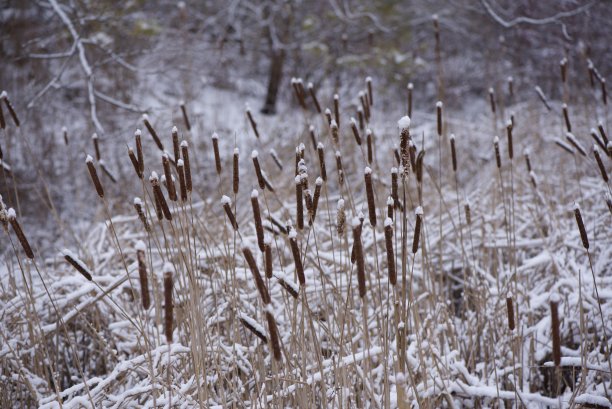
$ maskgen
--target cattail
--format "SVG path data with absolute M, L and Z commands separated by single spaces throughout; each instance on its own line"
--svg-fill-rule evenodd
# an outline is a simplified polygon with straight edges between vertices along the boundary
M 366 131 L 367 147 L 367 156 L 368 164 L 372 165 L 373 159 L 373 135 L 371 129 L 368 128 Z
M 28 259 L 34 259 L 34 253 L 17 219 L 16 213 L 13 208 L 9 208 L 7 212 L 7 216 L 8 220 L 12 227 Z
M 295 161 L 294 172 L 294 176 L 297 176 L 299 172 L 299 165 L 301 160 L 301 155 L 299 149 L 299 147 L 296 147 L 295 152 Z
M 471 213 L 470 204 L 468 200 L 466 199 L 464 203 L 464 209 L 466 221 L 467 225 L 471 225 Z
M 221 199 L 221 203 L 224 210 L 234 230 L 238 230 L 238 225 L 235 217 L 232 211 L 231 206 L 231 200 L 228 196 L 224 195 L 223 195 Z
M 173 294 L 172 296 L 173 288 L 173 282 L 172 269 L 170 265 L 166 265 L 164 268 L 164 305 L 165 321 L 164 330 L 167 342 L 168 343 L 172 343 L 173 335 Z
M 437 130 L 438 136 L 442 136 L 442 110 L 443 104 L 440 100 L 436 103 L 437 121 Z
M 304 270 L 301 258 L 300 251 L 297 241 L 297 233 L 294 229 L 289 232 L 289 237 L 290 245 L 295 265 L 296 275 L 297 273 L 298 280 L 301 286 L 305 286 L 305 277 Z
M 353 232 L 355 259 L 357 269 L 357 273 L 359 293 L 360 298 L 364 298 L 366 294 L 367 290 L 366 286 L 365 269 L 365 263 L 363 251 L 363 247 L 361 239 L 361 232 L 362 230 L 361 223 L 356 217 L 353 221 Z
M 495 152 L 496 164 L 498 169 L 501 169 L 501 157 L 499 147 L 499 138 L 500 137 L 496 136 L 494 138 L 494 148 Z
M 4 129 L 6 128 L 6 124 L 2 107 L 2 105 L 0 102 L 0 129 Z M 67 137 L 65 137 L 65 141 L 67 141 Z M 65 129 L 65 128 L 66 127 L 62 128 Z M 67 146 L 67 143 L 66 144 Z
M 422 225 L 423 210 L 420 206 L 415 210 L 416 220 L 412 248 L 412 254 L 416 254 L 418 250 L 421 231 Z
M 333 98 L 334 104 L 334 109 L 335 121 L 338 127 L 340 126 L 340 122 L 339 105 L 339 98 L 338 94 L 334 94 Z
M 368 94 L 369 104 L 373 106 L 373 93 L 372 82 L 372 78 L 368 76 L 366 79 L 366 82 Z
M 511 99 L 514 95 L 513 81 L 513 77 L 511 76 L 510 76 L 507 78 L 508 92 Z
M 323 181 L 322 177 L 318 177 L 315 182 L 315 189 L 312 202 L 312 207 L 310 212 L 309 225 L 313 225 L 316 215 L 322 187 Z
M 303 189 L 302 180 L 299 175 L 295 177 L 296 200 L 297 210 L 297 228 L 301 230 L 304 228 L 304 222 L 303 199 Z
M 164 216 L 165 220 L 172 221 L 172 216 L 170 211 L 166 200 L 161 189 L 158 176 L 156 172 L 152 172 L 152 173 L 149 179 L 152 185 L 153 190 L 156 201 L 158 201 Z
M 337 122 L 334 120 L 332 120 L 330 125 L 332 137 L 332 142 L 333 140 L 334 145 L 338 146 L 339 142 L 339 130 Z
M 588 250 L 589 248 L 589 243 L 587 234 L 581 214 L 580 208 L 578 204 L 574 204 L 574 211 L 576 220 L 580 234 L 583 245 L 584 248 Z
M 573 155 L 574 153 L 574 152 L 573 148 L 558 138 L 554 138 L 554 141 L 556 145 L 557 145 L 569 153 Z
M 297 99 L 300 105 L 303 109 L 306 109 L 306 107 L 303 94 L 299 86 L 298 81 L 295 77 L 291 79 L 291 84 Z
M 139 277 L 140 281 L 141 291 L 142 304 L 144 309 L 148 310 L 150 306 L 150 297 L 147 270 L 145 256 L 145 246 L 143 242 L 139 241 L 136 245 Z
M 268 279 L 272 278 L 273 270 L 272 249 L 271 242 L 268 238 L 264 244 L 264 254 L 265 270 L 265 274 Z
M 322 112 L 321 109 L 321 107 L 317 98 L 313 83 L 309 81 L 308 85 L 308 89 L 316 109 L 319 114 Z
M 594 87 L 595 85 L 595 72 L 594 66 L 591 60 L 589 58 L 587 61 L 587 66 L 589 74 L 589 79 L 591 87 Z
M 418 183 L 422 185 L 423 177 L 423 162 L 424 158 L 425 150 L 421 150 L 418 154 L 416 161 L 416 167 L 415 165 L 416 173 L 416 178 Z
M 138 177 L 141 179 L 143 178 L 143 175 L 140 170 L 140 166 L 137 159 L 132 147 L 128 146 L 128 155 L 133 165 L 135 171 Z
M 455 143 L 455 135 L 451 134 L 449 138 L 450 140 L 451 153 L 452 165 L 453 171 L 456 172 L 457 170 L 457 161 Z
M 570 132 L 566 132 L 566 138 L 581 154 L 585 157 L 587 157 L 587 153 L 586 151 L 578 141 L 576 137 Z
M 395 259 L 393 245 L 393 222 L 391 218 L 387 217 L 384 224 L 385 243 L 386 249 L 388 269 L 388 273 L 389 283 L 394 286 L 396 285 L 396 279 L 397 277 L 396 272 Z
M 357 112 L 358 115 L 359 129 L 362 130 L 364 129 L 365 125 L 363 109 L 364 108 L 358 107 Z
M 0 93 L 0 100 L 4 100 L 6 106 L 14 122 L 16 127 L 20 127 L 20 121 L 15 111 L 6 91 L 2 91 L 2 93 Z
M 410 118 L 407 116 L 403 116 L 398 122 L 398 127 L 400 131 L 400 148 L 401 164 L 407 172 L 410 167 L 410 153 L 409 149 L 410 135 Z
M 254 166 L 260 189 L 264 190 L 266 185 L 265 182 L 261 169 L 260 164 L 258 158 L 258 152 L 257 150 L 253 150 L 251 155 Z
M 63 138 L 66 146 L 70 145 L 69 144 L 68 132 L 66 127 L 64 126 L 62 129 Z M 4 126 L 2 126 L 2 121 L 4 120 L 2 116 L 1 107 L 1 103 L 0 105 L 0 128 L 4 129 Z
M 332 117 L 331 110 L 328 108 L 326 108 L 324 113 L 327 120 L 328 126 L 331 126 L 332 121 Z
M 255 281 L 256 286 L 261 297 L 262 301 L 265 305 L 269 304 L 271 300 L 269 295 L 268 290 L 262 278 L 258 268 L 257 264 L 253 255 L 249 248 L 245 246 L 242 248 L 243 254 Z
M 90 271 L 88 267 L 80 260 L 68 249 L 64 249 L 62 252 L 66 261 L 82 275 L 89 281 L 92 281 L 92 276 Z
M 221 160 L 219 152 L 218 140 L 218 136 L 217 133 L 213 133 L 212 138 L 213 147 L 215 162 L 216 171 L 218 175 L 221 175 L 222 168 L 221 164 Z
M 92 136 L 92 140 L 94 148 L 95 156 L 97 161 L 100 161 L 101 158 L 99 146 L 99 139 L 97 133 L 94 133 Z
M 572 130 L 571 123 L 569 117 L 568 108 L 566 104 L 563 104 L 562 108 L 563 112 L 563 114 L 567 130 L 567 132 L 571 132 Z
M 158 220 L 160 223 L 163 219 L 164 215 L 163 216 L 162 206 L 159 198 L 154 194 L 154 202 L 156 214 Z
M 372 176 L 372 171 L 370 167 L 366 167 L 364 171 L 364 176 L 366 189 L 366 193 L 368 206 L 368 212 L 370 223 L 374 228 L 376 225 L 376 211 L 374 193 L 373 189 Z
M 412 140 L 411 141 L 410 139 L 408 148 L 409 152 L 410 162 L 410 167 L 405 170 L 407 173 L 407 169 L 412 168 L 415 173 L 417 173 L 417 159 L 416 150 L 417 152 L 416 146 Z
M 514 308 L 512 294 L 508 294 L 506 298 L 506 303 L 508 326 L 511 332 L 515 329 L 515 325 Z
M 560 66 L 560 70 L 562 83 L 566 83 L 567 81 L 567 58 L 563 58 L 560 62 L 559 64 Z
M 337 205 L 337 224 L 336 222 L 337 232 L 339 237 L 343 237 L 344 236 L 345 228 L 346 217 L 345 212 L 345 204 L 344 199 L 339 199 Z
M 595 158 L 599 168 L 601 174 L 603 179 L 607 184 L 608 181 L 608 177 L 607 172 L 601 158 L 597 145 L 593 145 L 593 149 Z
M 494 115 L 496 112 L 496 106 L 495 99 L 494 90 L 491 86 L 488 91 L 489 93 L 489 97 L 491 110 Z
M 323 181 L 327 181 L 326 166 L 325 161 L 324 146 L 322 143 L 318 143 L 317 148 L 319 163 L 321 177 Z
M 528 173 L 532 171 L 532 168 L 530 160 L 530 155 L 528 150 L 526 149 L 525 148 L 524 155 L 525 161 Z
M 186 128 L 189 132 L 191 129 L 191 127 L 189 119 L 187 113 L 184 101 L 181 101 L 180 103 L 180 107 L 185 125 Z
M 509 119 L 506 124 L 507 137 L 508 145 L 508 155 L 510 160 L 514 159 L 513 158 L 513 137 L 512 133 L 513 127 L 512 123 Z
M 95 167 L 93 162 L 93 158 L 89 155 L 87 155 L 86 160 L 86 164 L 97 193 L 100 198 L 104 198 L 104 191 L 102 185 L 100 181 Z
M 553 110 L 552 109 L 547 99 L 542 90 L 539 86 L 535 86 L 535 91 L 540 99 L 547 109 L 549 111 Z
M 282 358 L 279 337 L 277 326 L 273 316 L 269 311 L 266 311 L 266 317 L 268 324 L 268 328 L 270 336 L 270 340 L 271 346 L 273 353 L 274 359 L 279 362 Z
M 190 164 L 189 155 L 189 149 L 187 141 L 181 141 L 181 151 L 184 164 L 184 170 L 185 176 L 186 188 L 188 192 L 192 192 L 192 181 Z
M 259 138 L 259 133 L 257 127 L 257 125 L 252 115 L 249 107 L 247 105 L 246 110 L 246 114 L 252 128 L 257 138 L 258 140 Z
M 164 147 L 155 130 L 152 126 L 147 115 L 145 113 L 142 118 L 145 126 L 151 135 L 154 141 L 158 147 L 161 151 L 164 151 Z
M 595 128 L 591 128 L 590 130 L 590 134 L 593 139 L 604 151 L 607 155 L 607 150 L 605 145 L 597 133 L 596 129 Z
M 181 157 L 180 143 L 179 140 L 178 130 L 176 126 L 173 126 L 172 131 L 171 129 L 173 147 L 174 159 L 175 164 Z
M 537 179 L 535 174 L 532 170 L 529 174 L 532 185 L 535 188 L 537 188 Z
M 184 164 L 184 163 L 182 159 L 178 159 L 177 164 L 177 171 L 179 179 L 179 184 L 181 199 L 182 202 L 186 202 L 188 198 L 188 193 L 186 187 Z
M 254 189 L 251 195 L 251 202 L 253 213 L 258 244 L 260 251 L 264 253 L 265 247 L 264 232 L 263 227 L 258 199 L 258 191 Z
M 412 117 L 412 111 L 413 91 L 413 83 L 408 83 L 407 88 L 407 115 L 408 117 Z
M 141 133 L 140 129 L 137 129 L 134 134 L 135 140 L 136 152 L 138 165 L 139 169 L 139 173 L 144 175 L 144 156 L 142 146 L 141 137 Z
M 351 116 L 350 120 L 352 132 L 356 141 L 357 145 L 361 146 L 362 143 L 358 128 L 357 129 L 357 124 L 356 120 L 352 117 Z
M 233 190 L 234 194 L 237 194 L 239 190 L 239 149 L 235 147 L 233 154 Z
M 387 217 L 393 220 L 394 216 L 394 212 L 395 202 L 391 196 L 388 196 L 387 201 Z
M 142 201 L 140 198 L 136 197 L 133 202 L 136 211 L 138 216 L 146 231 L 148 232 L 150 231 L 150 227 L 143 208 Z
M 170 166 L 170 162 L 168 153 L 164 153 L 162 156 L 162 163 L 166 180 L 166 185 L 168 192 L 170 200 L 174 201 L 178 200 L 176 189 Z
M 366 94 L 362 91 L 359 92 L 359 97 L 362 109 L 363 109 L 366 122 L 369 122 L 370 118 L 370 112 Z
M 317 147 L 317 142 L 315 132 L 315 128 L 313 125 L 309 125 L 309 134 L 311 141 L 313 149 L 314 150 L 316 151 Z
M 606 145 L 610 142 L 609 141 L 604 128 L 603 123 L 600 122 L 598 125 L 598 129 L 602 139 L 605 145 Z
M 244 326 L 255 335 L 262 341 L 266 344 L 268 342 L 267 338 L 263 330 L 263 327 L 259 326 L 253 319 L 243 314 L 239 314 L 239 319 Z
M 336 151 L 335 155 L 336 159 L 336 165 L 338 173 L 339 181 L 339 185 L 342 186 L 344 181 L 344 173 L 342 164 L 342 160 L 340 151 Z
M 607 95 L 606 80 L 602 78 L 600 81 L 601 87 L 602 103 L 603 101 L 604 106 L 607 106 Z M 12 116 L 13 115 L 13 111 L 11 111 Z M 16 120 L 17 126 L 19 126 L 17 122 Z
M 399 202 L 398 189 L 398 170 L 396 167 L 392 167 L 394 168 L 391 168 L 391 196 L 396 206 Z
M 555 293 L 553 293 L 550 298 L 551 324 L 552 350 L 553 360 L 556 367 L 559 367 L 561 362 L 560 330 L 560 323 L 558 313 L 559 296 Z

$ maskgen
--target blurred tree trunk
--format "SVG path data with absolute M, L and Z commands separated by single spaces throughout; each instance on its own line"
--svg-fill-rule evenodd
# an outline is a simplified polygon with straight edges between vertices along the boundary
M 265 101 L 264 105 L 261 111 L 263 114 L 272 115 L 276 113 L 276 103 L 279 90 L 283 75 L 283 69 L 285 58 L 285 50 L 275 50 L 271 52 L 270 61 L 270 66 L 268 76 L 268 83 Z

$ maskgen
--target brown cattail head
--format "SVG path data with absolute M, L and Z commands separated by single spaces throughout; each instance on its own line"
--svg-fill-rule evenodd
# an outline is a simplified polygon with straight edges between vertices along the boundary
M 297 99 L 300 105 L 303 109 L 306 109 L 306 106 L 304 98 L 303 87 L 304 86 L 300 87 L 300 83 L 298 79 L 294 78 L 291 79 L 291 84 Z
M 600 81 L 601 87 L 602 102 L 604 106 L 607 106 L 607 92 L 606 81 L 603 77 Z
M 317 98 L 313 83 L 311 82 L 308 83 L 308 88 L 309 92 L 314 104 L 316 109 L 319 114 L 322 112 L 321 107 Z
M 365 126 L 365 123 L 363 109 L 362 107 L 358 107 L 357 112 L 358 116 L 359 128 L 361 130 L 363 130 Z
M 550 298 L 551 324 L 552 351 L 553 359 L 555 366 L 559 368 L 561 361 L 561 356 L 560 333 L 560 322 L 558 312 L 558 305 L 560 301 L 559 294 L 553 293 Z
M 185 174 L 184 163 L 182 159 L 178 159 L 177 163 L 177 171 L 179 179 L 180 197 L 180 198 L 182 202 L 186 202 L 188 198 L 188 194 L 186 186 Z
M 368 205 L 368 212 L 370 223 L 374 228 L 377 222 L 376 217 L 376 210 L 372 179 L 372 172 L 371 168 L 367 167 L 364 170 L 364 175 L 367 201 Z
M 593 152 L 597 163 L 601 174 L 604 181 L 607 183 L 609 179 L 608 178 L 607 172 L 603 162 L 600 155 L 597 145 L 593 145 Z
M 387 258 L 389 283 L 395 287 L 397 279 L 396 271 L 394 251 L 393 244 L 393 222 L 391 218 L 387 217 L 384 224 L 385 242 Z
M 154 141 L 160 150 L 163 151 L 164 149 L 163 145 L 160 139 L 155 130 L 152 126 L 147 115 L 145 113 L 142 118 L 145 126 L 151 135 Z
M 566 138 L 571 144 L 573 146 L 579 151 L 579 153 L 585 157 L 587 157 L 587 153 L 585 149 L 580 143 L 576 137 L 575 135 L 574 135 L 570 132 L 566 132 Z
M 512 75 L 507 78 L 508 92 L 508 93 L 511 99 L 514 95 L 513 80 L 513 79 Z
M 138 160 L 131 146 L 128 146 L 128 155 L 136 173 L 139 178 L 142 179 L 143 175 L 140 171 L 140 166 L 138 162 Z
M 17 219 L 16 213 L 13 208 L 9 208 L 7 212 L 7 217 L 8 221 L 11 225 L 26 255 L 30 259 L 34 259 L 34 253 Z
M 315 182 L 315 189 L 312 201 L 312 206 L 310 210 L 309 225 L 313 224 L 316 216 L 318 205 L 320 199 L 321 191 L 323 183 L 323 179 L 320 177 L 318 177 Z
M 258 182 L 260 189 L 264 190 L 266 186 L 265 180 L 263 176 L 260 164 L 258 158 L 258 152 L 257 150 L 253 150 L 251 155 Z
M 442 130 L 443 132 L 442 125 L 442 112 L 443 104 L 440 100 L 436 103 L 437 121 L 437 130 L 438 136 L 442 136 Z
M 456 154 L 455 139 L 455 135 L 451 134 L 449 138 L 450 140 L 451 153 L 452 165 L 453 171 L 456 172 L 457 170 L 457 159 Z
M 392 197 L 390 196 L 388 196 L 386 204 L 387 204 L 387 217 L 393 220 L 394 218 L 394 213 L 395 203 Z
M 416 159 L 416 163 L 415 170 L 417 182 L 422 185 L 423 179 L 423 163 L 425 152 L 425 150 L 421 150 L 421 152 L 420 150 Z
M 317 152 L 319 161 L 319 165 L 321 177 L 323 181 L 327 181 L 325 158 L 324 146 L 322 143 L 318 143 L 317 148 Z
M 567 130 L 567 132 L 572 132 L 572 129 L 568 111 L 568 107 L 567 104 L 564 103 L 562 107 L 563 113 L 563 115 L 565 122 Z
M 246 110 L 246 114 L 254 133 L 259 140 L 259 133 L 257 128 L 257 124 L 254 119 L 251 112 L 249 107 L 247 105 Z
M 92 281 L 92 277 L 91 273 L 86 265 L 68 249 L 63 249 L 62 254 L 64 255 L 64 259 L 71 265 L 82 275 L 89 281 Z
M 334 94 L 333 98 L 334 106 L 334 111 L 335 121 L 338 127 L 340 126 L 340 122 L 339 105 L 339 98 L 338 94 Z
M 602 122 L 599 122 L 598 126 L 598 130 L 600 134 L 604 144 L 607 146 L 609 142 L 608 138 L 606 133 Z
M 6 124 L 5 120 L 2 105 L 0 100 L 0 129 L 4 129 L 6 128 Z M 67 137 L 64 137 L 65 141 L 67 141 Z M 67 133 L 63 134 L 66 135 L 66 134 Z M 66 144 L 67 146 L 67 143 Z
M 357 145 L 361 146 L 362 142 L 357 125 L 357 121 L 352 117 L 351 116 L 350 120 L 352 132 L 356 141 Z
M 160 186 L 159 178 L 156 172 L 152 172 L 152 173 L 149 179 L 151 183 L 153 190 L 154 195 L 156 202 L 160 207 L 164 216 L 168 221 L 172 220 L 172 216 L 167 203 Z
M 506 124 L 507 137 L 508 145 L 508 155 L 510 160 L 514 159 L 513 158 L 513 134 L 512 136 L 513 125 L 511 120 L 508 120 Z
M 410 117 L 404 115 L 398 122 L 398 127 L 400 131 L 400 151 L 401 163 L 406 173 L 410 167 L 410 153 L 409 149 L 410 135 Z
M 181 141 L 181 151 L 184 164 L 185 180 L 187 192 L 192 192 L 192 180 L 190 164 L 189 155 L 189 149 L 187 141 Z
M 339 199 L 337 205 L 337 221 L 336 225 L 338 236 L 342 237 L 344 236 L 346 220 L 345 207 L 345 203 L 344 199 Z
M 353 246 L 357 271 L 358 284 L 359 290 L 359 296 L 363 299 L 367 293 L 365 271 L 365 263 L 361 238 L 362 227 L 361 222 L 358 218 L 353 218 L 353 236 L 354 242 Z
M 165 152 L 162 156 L 162 162 L 166 184 L 170 200 L 174 201 L 178 200 L 177 194 L 173 176 L 171 171 L 169 155 Z
M 101 158 L 99 146 L 99 139 L 97 133 L 94 133 L 92 136 L 92 141 L 94 148 L 95 156 L 97 161 L 100 161 Z
M 140 198 L 136 197 L 133 202 L 136 212 L 146 231 L 149 232 L 150 230 L 150 226 L 146 217 L 143 207 L 142 201 Z
M 511 332 L 515 329 L 514 305 L 513 301 L 512 294 L 508 294 L 506 298 L 506 303 L 508 326 Z
M 494 89 L 491 87 L 488 92 L 489 92 L 489 96 L 491 111 L 494 115 L 496 112 L 496 105 L 495 100 Z
M 500 137 L 496 136 L 494 138 L 494 145 L 496 164 L 498 169 L 501 169 L 501 156 L 499 146 L 499 138 Z
M 317 142 L 316 138 L 315 129 L 314 125 L 309 125 L 309 137 L 310 135 L 311 143 L 314 151 L 315 150 L 316 152 L 317 146 Z
M 265 271 L 265 275 L 268 279 L 272 278 L 273 272 L 272 248 L 272 244 L 270 239 L 266 239 L 264 245 L 264 253 Z
M 186 128 L 189 132 L 191 129 L 191 127 L 189 119 L 187 113 L 184 100 L 180 102 L 180 107 L 185 125 Z
M 366 129 L 366 133 L 367 153 L 367 158 L 368 164 L 372 165 L 373 159 L 373 134 L 370 128 Z
M 280 338 L 278 332 L 277 326 L 273 316 L 271 312 L 267 308 L 266 316 L 270 338 L 271 350 L 272 348 L 274 359 L 277 361 L 281 361 L 282 358 L 280 344 Z
M 180 143 L 179 140 L 178 130 L 176 126 L 173 126 L 172 130 L 171 130 L 174 155 L 174 162 L 177 162 L 181 157 Z
M 525 161 L 527 169 L 528 172 L 532 172 L 532 168 L 530 160 L 530 154 L 528 150 L 526 149 L 525 148 L 524 155 Z
M 66 146 L 70 145 L 69 144 L 68 132 L 66 127 L 64 126 L 62 129 L 63 138 Z M 3 120 L 2 116 L 1 107 L 1 103 L 0 106 L 0 128 L 4 129 L 4 127 L 1 122 Z
M 584 249 L 589 249 L 589 243 L 587 234 L 586 230 L 581 213 L 579 205 L 576 203 L 574 206 L 574 212 L 576 220 L 579 230 Z
M 335 152 L 336 161 L 336 165 L 338 173 L 339 181 L 339 185 L 342 186 L 344 181 L 344 172 L 342 162 L 342 158 L 340 150 Z
M 262 278 L 258 268 L 257 264 L 253 255 L 250 249 L 246 246 L 242 248 L 245 259 L 255 281 L 256 286 L 261 297 L 263 304 L 266 305 L 270 304 L 271 300 L 269 295 L 268 290 Z
M 139 167 L 139 172 L 144 175 L 144 157 L 141 138 L 141 133 L 140 129 L 137 129 L 134 134 L 135 140 L 136 152 L 138 165 Z
M 255 335 L 262 341 L 267 344 L 268 340 L 264 331 L 263 332 L 263 327 L 259 326 L 256 321 L 249 317 L 244 314 L 240 314 L 239 319 L 244 326 Z
M 368 76 L 367 78 L 366 76 L 366 82 L 368 95 L 368 99 L 369 105 L 374 105 L 373 102 L 373 95 L 372 78 Z
M 264 233 L 261 215 L 260 208 L 258 200 L 258 191 L 254 189 L 251 195 L 251 202 L 253 213 L 258 244 L 260 251 L 264 252 L 265 248 Z
M 93 162 L 93 158 L 89 155 L 87 155 L 86 160 L 86 164 L 97 193 L 100 198 L 104 198 L 104 191 Z
M 6 91 L 2 91 L 2 93 L 0 93 L 0 103 L 2 99 L 3 100 L 14 122 L 16 127 L 20 127 L 20 121 L 12 104 L 10 100 Z
M 328 126 L 331 126 L 332 118 L 332 114 L 330 109 L 328 108 L 326 108 L 324 113 L 327 120 Z
M 560 66 L 560 70 L 562 83 L 566 83 L 567 81 L 567 58 L 563 58 L 560 62 L 559 64 Z
M 233 154 L 233 190 L 234 194 L 237 194 L 239 190 L 239 173 L 240 175 L 239 166 L 239 149 L 235 147 Z
M 396 167 L 392 167 L 394 168 L 391 168 L 391 196 L 394 202 L 394 206 L 398 207 L 397 206 L 399 202 L 398 189 L 398 170 Z
M 164 321 L 165 323 L 164 328 L 164 332 L 166 337 L 167 343 L 172 343 L 173 337 L 173 278 L 172 269 L 171 265 L 167 264 L 164 268 L 164 271 L 163 275 L 164 279 Z
M 413 83 L 408 83 L 407 88 L 407 116 L 411 117 L 412 115 L 413 95 Z
M 414 234 L 412 248 L 412 254 L 416 254 L 418 250 L 422 226 L 423 210 L 420 206 L 415 210 L 416 220 Z
M 464 202 L 464 210 L 466 219 L 466 223 L 469 225 L 471 225 L 471 211 L 470 204 L 467 198 L 466 198 Z
M 221 199 L 221 203 L 228 218 L 228 219 L 234 230 L 238 230 L 238 225 L 235 217 L 232 211 L 231 206 L 231 200 L 228 196 L 224 195 L 223 195 Z
M 140 241 L 136 244 L 136 250 L 137 256 L 139 277 L 141 289 L 141 294 L 143 309 L 148 310 L 150 306 L 150 295 L 149 290 L 148 277 L 145 254 L 146 248 L 144 242 Z
M 297 241 L 297 234 L 296 230 L 292 229 L 289 233 L 289 237 L 290 245 L 295 265 L 296 275 L 297 273 L 298 280 L 301 286 L 305 286 L 305 275 L 303 266 L 301 258 L 300 250 Z
M 303 185 L 301 176 L 297 175 L 295 178 L 296 200 L 296 206 L 297 228 L 301 231 L 304 227 L 304 220 L 303 197 Z
M 338 146 L 339 142 L 339 130 L 338 125 L 336 121 L 332 119 L 330 126 L 332 138 L 332 140 L 335 146 Z
M 213 147 L 216 171 L 218 175 L 221 175 L 222 168 L 221 164 L 221 160 L 219 151 L 218 140 L 218 135 L 217 133 L 213 133 L 212 138 Z
M 364 116 L 366 121 L 369 122 L 370 120 L 370 114 L 371 116 L 368 100 L 367 94 L 362 91 L 360 92 L 359 93 L 359 97 L 361 104 L 362 109 L 364 112 Z

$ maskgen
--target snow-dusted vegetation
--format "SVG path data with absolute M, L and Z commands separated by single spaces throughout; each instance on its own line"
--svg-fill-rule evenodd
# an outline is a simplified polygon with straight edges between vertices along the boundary
M 235 2 L 204 5 L 130 2 L 123 15 L 103 5 L 49 0 L 26 6 L 7 3 L 1 21 L 14 24 L 1 43 L 13 74 L 1 73 L 0 122 L 0 225 L 0 406 L 53 408 L 272 407 L 362 408 L 612 407 L 612 194 L 608 175 L 612 162 L 606 77 L 612 68 L 598 24 L 610 11 L 598 2 L 512 8 L 490 1 L 468 4 L 371 5 L 367 2 Z M 39 20 L 59 24 L 50 37 L 39 27 L 17 32 L 18 22 Z M 455 44 L 468 31 L 487 46 Z M 553 27 L 560 44 L 547 41 Z M 537 56 L 552 60 L 539 65 Z

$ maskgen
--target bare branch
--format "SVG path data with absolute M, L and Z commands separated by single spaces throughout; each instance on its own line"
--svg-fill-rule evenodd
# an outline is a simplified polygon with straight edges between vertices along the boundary
M 510 28 L 520 24 L 542 25 L 549 24 L 561 24 L 560 19 L 575 16 L 587 10 L 596 3 L 593 0 L 585 5 L 570 11 L 561 12 L 549 17 L 538 19 L 523 16 L 517 17 L 509 21 L 505 20 L 495 12 L 489 3 L 485 0 L 481 0 L 481 2 L 488 14 L 499 24 L 505 28 Z

